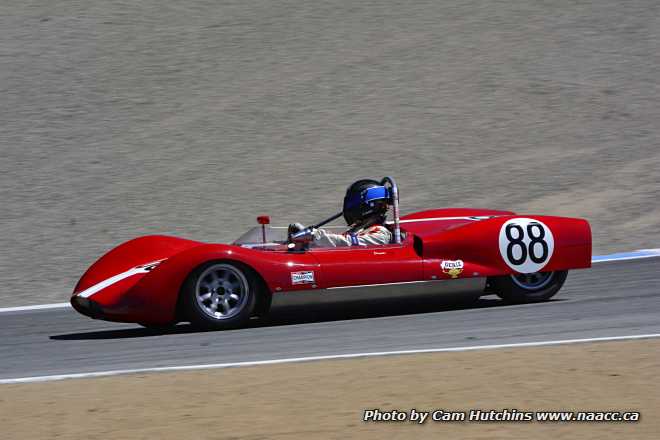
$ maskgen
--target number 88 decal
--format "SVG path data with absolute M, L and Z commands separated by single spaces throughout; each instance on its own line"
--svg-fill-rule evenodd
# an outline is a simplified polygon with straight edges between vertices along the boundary
M 499 234 L 499 247 L 501 256 L 508 266 L 520 273 L 530 273 L 539 272 L 551 259 L 554 249 L 554 238 L 550 229 L 542 221 L 526 218 L 516 218 L 507 221 L 503 224 Z

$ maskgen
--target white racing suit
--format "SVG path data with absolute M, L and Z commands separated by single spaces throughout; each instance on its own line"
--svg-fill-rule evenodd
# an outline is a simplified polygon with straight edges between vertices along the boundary
M 355 232 L 339 234 L 331 233 L 323 229 L 315 229 L 313 232 L 313 240 L 310 245 L 313 247 L 334 247 L 355 246 L 378 245 L 383 245 L 391 243 L 392 237 L 392 233 L 385 226 L 379 225 L 374 225 L 365 229 L 361 229 Z

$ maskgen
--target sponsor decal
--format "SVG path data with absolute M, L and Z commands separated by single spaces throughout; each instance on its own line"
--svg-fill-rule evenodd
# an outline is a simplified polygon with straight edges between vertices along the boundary
M 440 265 L 443 273 L 447 274 L 452 278 L 456 278 L 463 272 L 464 266 L 464 262 L 461 260 L 442 260 Z
M 315 281 L 314 271 L 303 271 L 299 272 L 291 272 L 291 281 L 293 285 L 304 284 L 313 284 Z
M 145 271 L 151 271 L 156 268 L 159 264 L 165 260 L 166 259 L 162 259 L 153 262 L 138 266 L 135 267 L 135 269 L 141 269 Z

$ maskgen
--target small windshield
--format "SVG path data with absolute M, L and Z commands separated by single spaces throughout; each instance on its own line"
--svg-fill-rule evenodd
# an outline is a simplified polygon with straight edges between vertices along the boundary
M 255 226 L 239 237 L 233 244 L 238 245 L 264 245 L 263 234 L 263 230 L 262 226 Z M 265 244 L 286 244 L 287 240 L 287 227 L 275 227 L 267 225 L 265 228 L 266 236 Z
M 287 244 L 288 234 L 288 228 L 266 225 L 265 229 L 266 235 L 266 239 L 264 244 L 262 226 L 254 226 L 238 238 L 233 244 L 246 247 L 270 247 L 276 245 L 283 245 Z M 345 226 L 325 226 L 324 229 L 336 230 L 337 234 L 343 232 L 346 228 Z

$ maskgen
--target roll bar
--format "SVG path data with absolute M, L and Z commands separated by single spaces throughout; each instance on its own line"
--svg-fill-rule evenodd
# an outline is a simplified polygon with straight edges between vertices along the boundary
M 399 204 L 399 198 L 398 187 L 395 181 L 392 177 L 387 176 L 382 179 L 380 183 L 383 186 L 389 185 L 392 197 L 392 201 L 394 221 L 394 241 L 397 245 L 401 243 Z M 306 229 L 313 229 L 318 228 L 342 216 L 344 212 L 340 212 L 312 226 Z M 306 231 L 302 231 L 296 234 L 299 234 Z
M 401 243 L 399 204 L 399 198 L 398 187 L 395 181 L 392 177 L 386 176 L 381 181 L 381 185 L 385 186 L 387 183 L 390 186 L 392 195 L 393 212 L 394 220 L 394 240 L 397 245 Z

